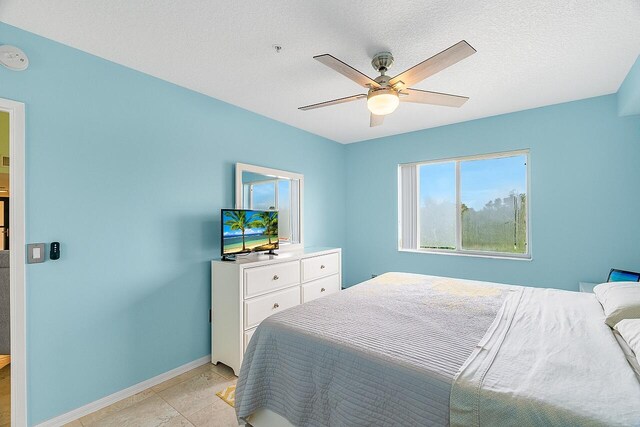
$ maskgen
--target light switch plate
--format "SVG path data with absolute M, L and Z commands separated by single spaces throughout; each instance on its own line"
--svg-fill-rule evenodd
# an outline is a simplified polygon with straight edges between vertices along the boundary
M 45 261 L 45 243 L 37 243 L 33 244 L 27 244 L 27 263 L 30 264 L 37 263 L 41 263 Z

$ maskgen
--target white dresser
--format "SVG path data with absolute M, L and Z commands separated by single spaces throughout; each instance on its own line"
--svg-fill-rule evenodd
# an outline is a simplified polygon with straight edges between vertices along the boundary
M 339 291 L 342 283 L 341 268 L 341 248 L 318 248 L 292 252 L 281 252 L 278 256 L 260 255 L 250 255 L 231 262 L 218 260 L 212 261 L 212 363 L 221 362 L 232 368 L 237 375 L 240 369 L 244 352 L 256 328 L 266 317 L 290 307 Z

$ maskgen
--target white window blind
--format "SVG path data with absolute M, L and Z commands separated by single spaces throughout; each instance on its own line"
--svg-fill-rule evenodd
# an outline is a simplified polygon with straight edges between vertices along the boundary
M 410 165 L 400 165 L 399 172 L 399 249 L 416 249 L 418 236 L 417 227 L 418 201 L 418 194 L 417 167 L 414 163 Z

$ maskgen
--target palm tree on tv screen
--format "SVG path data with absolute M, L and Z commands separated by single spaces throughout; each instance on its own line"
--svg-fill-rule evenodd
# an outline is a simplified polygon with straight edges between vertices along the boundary
M 265 211 L 260 213 L 257 215 L 259 219 L 257 221 L 260 228 L 265 228 L 265 233 L 268 237 L 269 245 L 273 244 L 272 243 L 271 239 L 273 235 L 277 235 L 278 227 L 278 212 L 269 211 Z
M 224 222 L 224 225 L 229 226 L 231 230 L 240 230 L 242 234 L 242 250 L 245 251 L 246 250 L 245 241 L 245 230 L 254 226 L 255 222 L 253 218 L 255 214 L 254 214 L 249 217 L 247 217 L 246 211 L 238 210 L 240 211 L 229 211 L 226 213 L 226 217 L 231 219 L 229 219 Z

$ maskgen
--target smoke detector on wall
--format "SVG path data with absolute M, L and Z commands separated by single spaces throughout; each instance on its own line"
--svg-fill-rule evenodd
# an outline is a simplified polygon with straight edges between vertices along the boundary
M 29 62 L 27 55 L 20 49 L 16 47 L 8 45 L 0 45 L 0 64 L 9 69 L 15 71 L 22 71 L 28 68 Z

